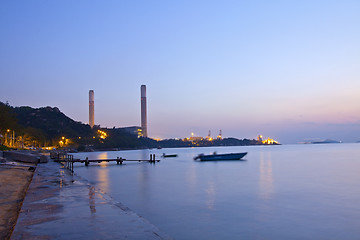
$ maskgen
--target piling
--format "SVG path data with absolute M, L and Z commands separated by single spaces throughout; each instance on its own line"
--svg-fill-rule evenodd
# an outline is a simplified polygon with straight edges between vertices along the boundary
M 87 157 L 84 159 L 74 159 L 73 155 L 68 154 L 64 153 L 60 153 L 56 154 L 56 159 L 53 161 L 57 162 L 62 163 L 66 169 L 67 169 L 73 173 L 74 171 L 74 163 L 76 162 L 81 163 L 85 163 L 85 166 L 89 166 L 90 162 L 94 162 L 98 163 L 105 162 L 116 162 L 118 166 L 119 165 L 122 165 L 124 161 L 133 161 L 155 163 L 160 161 L 161 160 L 156 160 L 156 155 L 154 154 L 150 154 L 150 159 L 148 160 L 131 160 L 125 159 L 121 157 L 117 157 L 116 159 L 95 159 L 91 160 Z

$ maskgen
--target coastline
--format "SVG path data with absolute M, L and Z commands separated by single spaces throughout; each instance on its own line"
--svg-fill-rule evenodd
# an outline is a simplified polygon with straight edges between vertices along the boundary
M 13 164 L 1 164 L 0 169 L 0 210 L 1 214 L 0 221 L 0 239 L 10 239 L 12 233 L 15 227 L 25 196 L 34 174 L 34 171 L 29 171 L 29 166 Z M 32 167 L 37 167 L 33 163 Z
M 61 164 L 50 161 L 47 164 L 38 164 L 33 178 L 26 195 L 14 230 L 11 239 L 105 239 L 113 238 L 118 239 L 172 239 L 155 226 L 125 206 L 110 197 L 95 186 L 75 174 L 71 175 L 69 171 L 63 168 Z

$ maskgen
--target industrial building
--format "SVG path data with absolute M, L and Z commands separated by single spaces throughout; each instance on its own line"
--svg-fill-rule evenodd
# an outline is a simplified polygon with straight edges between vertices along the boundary
M 141 120 L 142 136 L 144 137 L 148 137 L 147 128 L 147 114 L 146 97 L 146 85 L 141 85 Z
M 141 128 L 137 127 L 130 127 L 124 129 L 128 130 L 126 131 L 139 135 L 137 136 L 148 137 L 147 126 L 147 110 L 146 89 L 146 85 L 141 85 Z M 94 90 L 89 90 L 89 125 L 93 128 L 95 124 L 94 117 Z
M 95 91 L 91 90 L 89 92 L 89 124 L 92 129 L 94 126 L 94 92 Z

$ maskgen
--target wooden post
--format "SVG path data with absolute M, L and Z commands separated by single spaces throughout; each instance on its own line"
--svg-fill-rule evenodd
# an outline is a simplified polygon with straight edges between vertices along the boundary
M 150 158 L 149 162 L 151 163 L 155 163 L 155 154 L 150 154 Z

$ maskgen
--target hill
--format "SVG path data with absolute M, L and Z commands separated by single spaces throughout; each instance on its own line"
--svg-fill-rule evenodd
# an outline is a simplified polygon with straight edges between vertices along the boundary
M 21 137 L 25 145 L 43 146 L 56 145 L 63 136 L 68 139 L 83 138 L 91 138 L 93 135 L 93 131 L 90 126 L 73 120 L 61 112 L 58 108 L 54 107 L 31 108 L 26 106 L 18 107 L 13 107 L 7 104 L 0 102 L 0 134 L 5 135 L 10 129 L 10 132 L 15 131 L 17 139 Z

